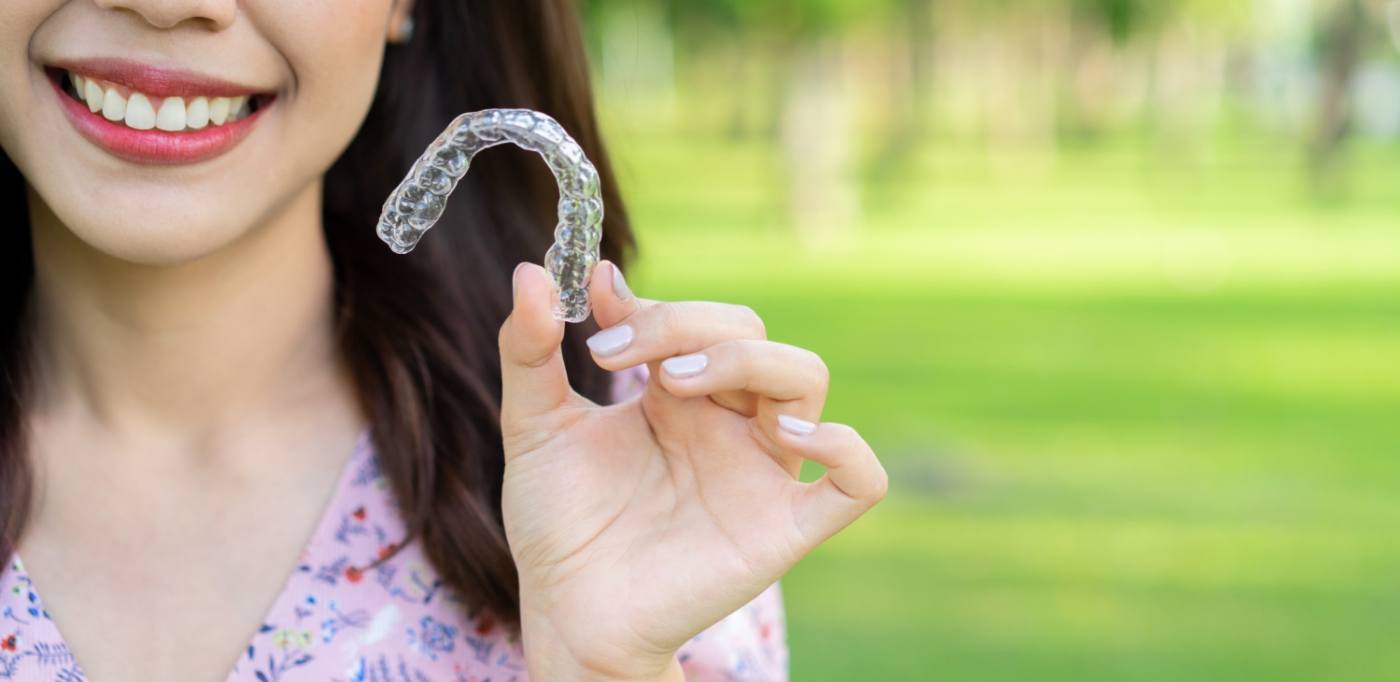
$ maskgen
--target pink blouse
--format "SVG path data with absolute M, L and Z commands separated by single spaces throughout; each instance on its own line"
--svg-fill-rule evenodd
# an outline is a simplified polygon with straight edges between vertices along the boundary
M 414 539 L 376 569 L 362 569 L 377 557 L 389 553 L 406 535 L 396 501 L 381 470 L 368 432 L 362 434 L 340 475 L 338 485 L 299 561 L 268 614 L 227 678 L 228 682 L 356 681 L 361 682 L 504 682 L 528 680 L 520 642 L 484 613 L 473 614 L 440 579 Z M 787 661 L 784 612 L 777 582 L 750 603 L 687 642 L 679 656 L 689 680 L 787 680 Z M 0 680 L 79 682 L 87 679 L 45 608 L 36 586 L 16 553 L 0 573 Z

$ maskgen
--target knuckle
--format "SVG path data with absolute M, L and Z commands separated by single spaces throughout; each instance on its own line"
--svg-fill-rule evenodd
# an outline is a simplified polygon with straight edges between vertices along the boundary
M 510 322 L 509 318 L 499 327 L 497 335 L 498 348 L 503 354 L 507 344 L 508 330 Z
M 685 316 L 675 303 L 661 303 L 647 308 L 644 313 L 638 315 L 637 319 L 630 322 L 636 330 L 639 337 L 646 337 L 665 344 L 675 337 L 678 327 L 683 324 Z
M 761 382 L 759 381 L 764 365 L 763 358 L 766 351 L 765 342 L 749 339 L 737 339 L 725 343 L 733 349 L 733 355 L 730 360 L 731 370 L 741 388 L 747 391 L 756 391 Z
M 863 444 L 863 440 L 857 431 L 849 425 L 836 423 L 828 423 L 827 426 L 831 429 L 833 439 L 840 443 L 845 447 L 849 448 L 859 444 Z
M 868 481 L 857 497 L 871 507 L 886 497 L 889 486 L 889 475 L 878 457 L 855 428 L 845 424 L 828 424 L 834 439 L 844 445 L 852 466 L 868 470 Z
M 818 354 L 812 351 L 805 349 L 801 349 L 813 380 L 819 391 L 824 393 L 829 388 L 830 382 L 830 371 L 829 367 L 823 358 Z
M 720 344 L 721 348 L 726 348 L 733 357 L 733 362 L 738 370 L 746 374 L 751 374 L 758 365 L 757 359 L 764 353 L 763 342 L 749 339 L 737 339 Z
M 869 501 L 873 504 L 882 500 L 887 496 L 889 485 L 889 477 L 887 471 L 874 455 L 872 454 L 871 458 L 874 471 L 873 483 Z
M 520 358 L 519 364 L 524 367 L 531 369 L 537 369 L 543 367 L 554 359 L 559 352 L 555 349 L 547 349 L 543 354 L 531 357 Z
M 735 315 L 739 318 L 741 326 L 752 334 L 756 338 L 767 339 L 766 326 L 760 315 L 753 309 L 747 305 L 735 304 L 731 306 Z

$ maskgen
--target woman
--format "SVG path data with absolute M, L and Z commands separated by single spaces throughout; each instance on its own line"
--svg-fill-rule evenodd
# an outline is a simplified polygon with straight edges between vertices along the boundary
M 887 479 L 875 456 L 851 428 L 820 422 L 826 371 L 814 353 L 765 340 L 762 322 L 746 308 L 710 303 L 661 303 L 632 296 L 618 267 L 631 237 L 594 123 L 574 9 L 564 0 L 503 3 L 484 0 L 6 0 L 0 7 L 1 200 L 12 216 L 0 234 L 0 347 L 6 390 L 0 393 L 0 614 L 0 679 L 186 680 L 771 679 L 786 676 L 777 579 L 801 557 L 883 497 Z M 543 163 L 515 150 L 482 155 L 435 232 L 411 256 L 392 255 L 373 234 L 380 203 L 431 137 L 458 112 L 501 106 L 536 108 L 557 117 L 598 165 L 607 191 L 604 256 L 590 283 L 596 334 L 552 320 L 548 274 L 534 264 L 550 243 L 555 189 Z M 648 368 L 632 397 L 610 405 L 631 367 Z M 804 458 L 828 467 L 817 483 L 794 480 Z

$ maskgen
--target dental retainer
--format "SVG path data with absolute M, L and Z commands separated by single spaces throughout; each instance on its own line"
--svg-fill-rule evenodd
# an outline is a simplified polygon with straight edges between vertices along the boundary
M 558 122 L 546 114 L 524 109 L 493 109 L 459 115 L 428 147 L 384 204 L 376 232 L 395 254 L 408 254 L 444 213 L 448 197 L 466 174 L 475 155 L 484 149 L 510 143 L 543 156 L 559 186 L 558 222 L 553 246 L 546 252 L 544 264 L 555 284 L 554 318 L 574 323 L 587 319 L 591 311 L 587 286 L 598 259 L 604 209 L 600 196 L 600 180 L 596 168 Z

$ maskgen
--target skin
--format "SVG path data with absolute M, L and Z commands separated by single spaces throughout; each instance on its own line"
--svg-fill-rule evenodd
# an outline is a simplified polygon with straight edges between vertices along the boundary
M 26 414 L 39 494 L 29 528 L 16 547 L 63 636 L 92 680 L 223 680 L 291 572 L 366 419 L 355 404 L 353 387 L 333 344 L 331 266 L 320 223 L 321 176 L 352 137 L 370 104 L 389 27 L 397 24 L 392 0 L 219 1 L 5 0 L 0 9 L 0 142 L 28 180 L 36 271 L 36 342 L 41 354 L 37 398 Z M 276 91 L 279 100 L 240 147 L 208 163 L 174 167 L 141 166 L 118 159 L 87 142 L 70 126 L 39 66 L 49 59 L 115 56 L 190 69 Z M 334 32 L 305 29 L 336 25 Z
M 593 357 L 602 367 L 617 370 L 646 362 L 651 374 L 642 396 L 621 404 L 600 408 L 570 390 L 559 348 L 564 328 L 549 315 L 550 283 L 542 267 L 525 263 L 515 271 L 515 307 L 500 333 L 504 388 L 502 421 L 507 462 L 503 495 L 506 531 L 520 573 L 524 645 L 536 679 L 683 679 L 674 655 L 685 641 L 755 597 L 816 546 L 859 517 L 885 495 L 889 480 L 873 452 L 852 428 L 818 421 L 827 392 L 827 369 L 819 357 L 809 351 L 767 340 L 761 320 L 749 308 L 708 302 L 661 303 L 632 296 L 613 264 L 604 262 L 589 284 L 595 318 L 607 329 L 630 327 L 632 340 L 623 350 Z M 667 373 L 665 360 L 702 354 L 709 362 L 701 373 L 678 379 Z M 804 458 L 827 467 L 820 480 L 805 485 L 796 479 Z M 800 436 L 779 427 L 779 414 L 808 420 L 816 431 Z
M 92 680 L 223 679 L 291 570 L 365 421 L 331 332 L 332 273 L 320 222 L 321 176 L 352 138 L 369 107 L 385 42 L 393 40 L 409 5 L 391 0 L 5 0 L 0 12 L 0 143 L 28 179 L 36 266 L 36 337 L 39 350 L 38 397 L 27 416 L 39 490 L 30 528 L 17 547 L 59 629 Z M 516 269 L 516 306 L 502 330 L 505 529 L 520 572 L 525 646 L 534 679 L 681 679 L 676 652 L 687 639 L 756 596 L 816 545 L 855 519 L 885 494 L 886 474 L 864 441 L 849 427 L 824 423 L 803 437 L 778 428 L 779 413 L 819 424 L 827 371 L 815 354 L 766 340 L 761 320 L 745 308 L 713 303 L 662 303 L 633 297 L 611 264 L 602 263 L 592 283 L 596 319 L 605 327 L 630 326 L 634 338 L 626 349 L 595 360 L 611 370 L 647 362 L 653 375 L 642 396 L 620 405 L 598 408 L 569 390 L 559 351 L 564 326 L 550 318 L 548 276 L 534 264 Z M 39 66 L 50 59 L 113 55 L 198 70 L 277 92 L 278 100 L 249 138 L 229 153 L 199 165 L 146 167 L 112 157 L 81 138 L 66 121 Z M 700 352 L 710 361 L 703 373 L 681 380 L 667 375 L 661 360 Z M 809 485 L 795 480 L 803 458 L 827 465 L 827 476 Z

